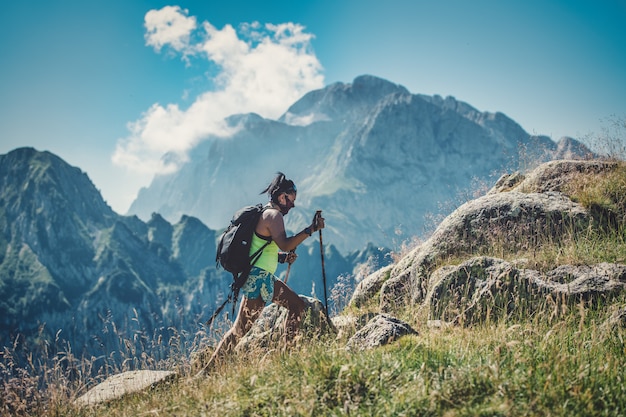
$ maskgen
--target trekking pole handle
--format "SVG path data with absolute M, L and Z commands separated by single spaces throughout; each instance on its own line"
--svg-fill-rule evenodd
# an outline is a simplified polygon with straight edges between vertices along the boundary
M 289 277 L 290 270 L 293 262 L 288 262 L 288 265 L 285 277 L 283 282 L 287 283 L 287 281 Z M 287 256 L 288 257 L 290 253 L 295 253 L 295 249 L 294 249 L 288 252 Z
M 322 210 L 317 210 L 315 214 L 313 223 L 314 229 L 315 231 L 320 230 L 322 230 L 317 228 L 319 220 L 321 219 L 322 215 Z

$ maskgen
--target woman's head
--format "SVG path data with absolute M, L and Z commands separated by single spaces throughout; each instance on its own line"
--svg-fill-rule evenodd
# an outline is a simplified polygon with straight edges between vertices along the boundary
M 274 204 L 278 205 L 283 215 L 287 214 L 289 210 L 295 206 L 294 204 L 297 194 L 297 189 L 293 181 L 286 178 L 282 172 L 278 172 L 276 176 L 270 184 L 260 194 L 267 193 L 270 199 Z

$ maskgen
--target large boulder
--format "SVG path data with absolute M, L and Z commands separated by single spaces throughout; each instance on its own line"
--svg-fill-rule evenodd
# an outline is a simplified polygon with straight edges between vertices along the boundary
M 567 304 L 571 305 L 584 301 L 590 303 L 608 299 L 623 291 L 626 285 L 626 265 L 603 263 L 595 265 L 563 265 L 546 272 L 529 269 L 496 258 L 484 257 L 475 257 L 456 266 L 446 266 L 438 269 L 432 274 L 426 300 L 432 319 L 462 324 L 469 324 L 491 318 L 497 318 L 514 313 L 529 314 L 548 309 L 553 309 L 555 305 Z
M 408 302 L 417 303 L 423 301 L 427 290 L 429 277 L 438 262 L 447 257 L 470 255 L 484 249 L 498 245 L 511 251 L 529 249 L 539 237 L 544 235 L 559 236 L 564 232 L 584 228 L 590 219 L 584 208 L 560 193 L 533 193 L 507 192 L 509 193 L 490 194 L 464 204 L 444 220 L 429 240 L 407 255 L 391 270 L 390 278 L 382 285 L 380 299 L 382 311 L 393 311 L 397 305 L 404 305 Z
M 582 174 L 599 174 L 603 172 L 608 172 L 619 166 L 618 162 L 614 161 L 592 160 L 556 160 L 542 164 L 525 176 L 518 172 L 511 174 L 505 174 L 499 179 L 489 193 L 492 194 L 514 190 L 524 192 L 532 192 L 543 193 L 552 191 L 557 192 L 567 192 L 567 186 L 573 178 Z
M 409 304 L 430 303 L 439 290 L 438 284 L 453 282 L 464 283 L 463 272 L 453 267 L 439 268 L 451 258 L 467 259 L 495 248 L 507 253 L 523 252 L 534 249 L 548 236 L 555 243 L 592 225 L 592 214 L 580 204 L 571 200 L 567 194 L 572 191 L 570 186 L 577 177 L 587 176 L 586 181 L 594 181 L 595 176 L 610 172 L 618 167 L 620 163 L 609 161 L 561 160 L 544 163 L 525 176 L 519 173 L 503 176 L 487 194 L 462 205 L 444 220 L 429 239 L 402 257 L 398 262 L 368 276 L 357 286 L 351 299 L 351 305 L 358 307 L 373 299 L 379 301 L 381 312 L 392 312 Z M 620 278 L 612 278 L 609 283 L 591 278 L 587 267 L 594 271 L 603 270 L 603 266 L 582 267 L 576 266 L 563 266 L 544 274 L 494 262 L 487 266 L 484 260 L 470 262 L 472 268 L 478 268 L 485 277 L 498 277 L 501 282 L 504 276 L 509 280 L 520 280 L 525 283 L 543 283 L 534 287 L 541 293 L 554 291 L 572 294 L 586 294 L 597 285 L 600 292 L 621 290 Z M 475 288 L 470 287 L 465 291 L 482 291 L 479 285 Z M 462 314 L 459 306 L 456 313 L 449 312 L 443 315 Z M 476 284 L 489 281 L 480 277 Z M 567 281 L 567 289 L 558 286 Z M 606 273 L 613 277 L 620 274 Z M 611 268 L 622 268 L 620 264 Z

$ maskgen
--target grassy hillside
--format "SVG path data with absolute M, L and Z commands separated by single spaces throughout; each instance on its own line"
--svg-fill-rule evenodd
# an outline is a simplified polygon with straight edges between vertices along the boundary
M 428 328 L 426 318 L 417 313 L 408 318 L 421 334 L 404 338 L 386 347 L 364 352 L 346 352 L 342 343 L 332 340 L 308 340 L 288 352 L 271 351 L 234 358 L 232 362 L 206 378 L 195 381 L 186 376 L 172 383 L 94 408 L 79 409 L 66 401 L 74 395 L 57 385 L 52 403 L 32 413 L 46 415 L 113 416 L 167 415 L 171 416 L 222 415 L 226 416 L 361 415 L 446 415 L 450 416 L 583 415 L 623 415 L 626 411 L 626 389 L 623 378 L 625 361 L 624 328 L 609 325 L 613 307 L 590 312 L 582 305 L 563 311 L 544 311 L 530 318 L 486 323 L 470 328 Z
M 173 338 L 162 343 L 170 345 L 172 354 L 166 362 L 142 356 L 140 335 L 126 344 L 128 350 L 120 354 L 128 359 L 120 369 L 108 369 L 109 375 L 134 367 L 157 369 L 178 368 L 182 376 L 176 381 L 99 406 L 84 409 L 71 402 L 95 381 L 87 375 L 95 359 L 73 358 L 70 347 L 47 347 L 55 360 L 42 366 L 34 356 L 26 366 L 19 366 L 11 359 L 20 354 L 6 347 L 0 361 L 0 378 L 3 390 L 0 402 L 0 415 L 86 416 L 295 416 L 337 415 L 554 416 L 626 415 L 626 387 L 623 371 L 626 365 L 626 297 L 623 292 L 616 297 L 566 303 L 548 296 L 540 307 L 505 315 L 494 314 L 471 326 L 449 326 L 429 321 L 427 308 L 409 307 L 397 316 L 409 323 L 420 334 L 405 337 L 385 347 L 359 352 L 345 351 L 346 338 L 325 337 L 301 340 L 291 349 L 265 350 L 237 356 L 205 378 L 192 379 L 188 353 L 197 347 L 197 338 Z M 489 255 L 512 259 L 524 258 L 540 270 L 564 264 L 626 263 L 626 164 L 620 163 L 615 170 L 595 176 L 581 175 L 570 181 L 567 194 L 593 212 L 594 222 L 585 233 L 574 233 L 555 239 L 551 236 L 534 236 L 536 244 L 522 252 L 510 253 L 505 242 L 476 255 Z M 378 306 L 373 304 L 359 308 L 348 308 L 343 314 L 359 315 L 377 311 Z M 456 265 L 460 259 L 448 259 Z

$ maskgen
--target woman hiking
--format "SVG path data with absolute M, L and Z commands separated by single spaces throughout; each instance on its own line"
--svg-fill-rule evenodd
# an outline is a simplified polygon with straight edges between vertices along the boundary
M 285 337 L 287 341 L 292 340 L 298 330 L 305 304 L 295 292 L 274 275 L 279 261 L 293 263 L 298 256 L 292 251 L 315 232 L 325 227 L 324 218 L 316 214 L 311 225 L 294 235 L 287 238 L 284 223 L 284 217 L 294 207 L 297 196 L 297 189 L 293 181 L 286 178 L 283 173 L 278 172 L 275 178 L 260 194 L 268 193 L 269 200 L 258 222 L 253 235 L 249 255 L 254 254 L 269 241 L 269 245 L 264 247 L 259 258 L 253 265 L 246 282 L 240 291 L 243 296 L 237 316 L 233 325 L 220 341 L 209 361 L 199 374 L 205 374 L 213 368 L 216 362 L 222 359 L 233 350 L 240 339 L 248 332 L 267 304 L 273 302 L 289 310 L 285 326 Z

